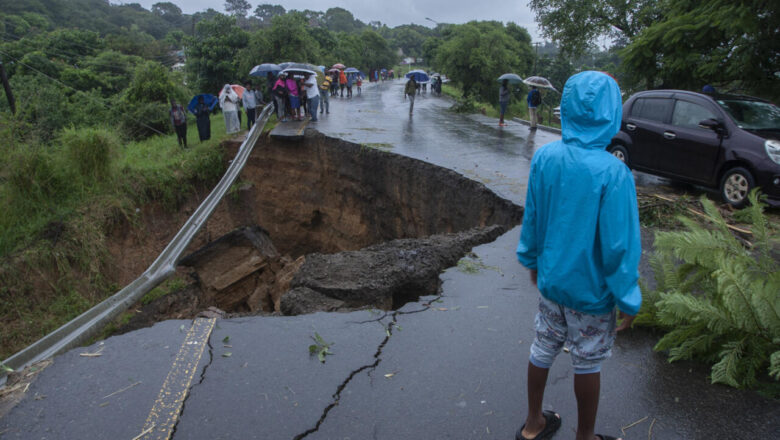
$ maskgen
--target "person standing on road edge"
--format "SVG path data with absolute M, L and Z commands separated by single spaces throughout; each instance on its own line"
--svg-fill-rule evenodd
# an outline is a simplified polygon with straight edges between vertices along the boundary
M 181 105 L 176 103 L 175 99 L 170 99 L 170 105 L 171 103 L 170 116 L 171 122 L 174 127 L 177 138 L 178 145 L 183 148 L 187 148 L 187 142 L 186 138 L 187 132 L 186 117 L 186 113 Z
M 633 176 L 626 166 L 605 150 L 621 125 L 622 103 L 620 90 L 615 80 L 600 72 L 586 71 L 573 76 L 566 83 L 561 100 L 562 116 L 562 140 L 546 144 L 535 153 L 531 163 L 521 236 L 517 249 L 517 257 L 520 263 L 530 270 L 530 278 L 540 291 L 539 310 L 535 319 L 536 336 L 530 350 L 527 381 L 528 395 L 528 414 L 525 422 L 515 435 L 518 440 L 548 438 L 561 426 L 560 414 L 541 410 L 549 370 L 556 356 L 565 345 L 569 348 L 574 370 L 574 389 L 578 411 L 576 440 L 615 440 L 609 436 L 594 434 L 599 399 L 601 362 L 610 356 L 616 333 L 629 328 L 640 307 L 642 298 L 638 283 L 641 247 L 637 200 Z M 621 326 L 616 325 L 616 305 L 622 320 Z
M 304 85 L 309 109 L 309 113 L 311 122 L 318 122 L 317 111 L 319 105 L 320 95 L 318 86 L 316 76 L 309 73 L 304 73 Z
M 332 81 L 330 74 L 325 74 L 322 82 L 319 87 L 321 91 L 320 95 L 321 97 L 322 105 L 320 108 L 320 114 L 323 114 L 323 110 L 329 115 L 329 98 Z
M 272 89 L 274 99 L 277 104 L 276 108 L 277 110 L 277 117 L 280 122 L 287 122 L 287 100 L 288 92 L 286 84 L 286 73 L 280 73 L 276 82 Z
M 529 110 L 530 128 L 535 130 L 537 128 L 538 120 L 538 116 L 537 109 L 541 102 L 541 94 L 538 89 L 533 85 L 528 94 L 527 99 L 528 106 Z
M 412 115 L 416 91 L 417 91 L 417 85 L 415 79 L 411 76 L 406 84 L 404 90 L 405 96 L 405 100 L 408 95 L 410 102 L 409 114 Z
M 242 96 L 243 106 L 246 112 L 247 116 L 247 130 L 251 130 L 252 126 L 255 121 L 256 117 L 256 108 L 257 104 L 256 95 L 252 89 L 252 84 L 249 82 L 245 82 L 245 91 Z
M 505 126 L 504 119 L 505 112 L 510 99 L 511 93 L 509 87 L 508 80 L 504 79 L 500 88 L 499 92 L 499 96 L 500 116 L 499 126 Z

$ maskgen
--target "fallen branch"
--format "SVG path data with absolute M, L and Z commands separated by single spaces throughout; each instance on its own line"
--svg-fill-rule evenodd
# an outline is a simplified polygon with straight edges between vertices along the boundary
M 646 416 L 628 425 L 621 428 L 621 433 L 622 431 L 623 436 L 627 436 L 625 430 L 630 428 L 645 421 L 650 417 Z
M 153 422 L 152 425 L 137 436 L 132 439 L 133 440 L 138 440 L 142 438 L 144 436 L 149 433 L 155 428 L 155 424 Z
M 138 381 L 126 387 L 112 393 L 102 398 L 105 399 L 125 391 L 138 385 L 142 383 L 141 381 Z
M 90 353 L 88 352 L 80 353 L 79 356 L 84 357 L 98 357 L 102 355 L 102 352 L 105 347 L 106 346 L 101 346 L 96 352 Z
M 752 235 L 752 231 L 742 228 L 727 224 L 726 226 L 730 229 L 734 230 L 734 231 L 749 235 Z M 705 218 L 710 218 L 706 214 L 686 206 L 686 210 L 698 216 Z M 675 200 L 669 198 L 658 194 L 651 194 L 655 197 L 668 202 L 675 203 Z

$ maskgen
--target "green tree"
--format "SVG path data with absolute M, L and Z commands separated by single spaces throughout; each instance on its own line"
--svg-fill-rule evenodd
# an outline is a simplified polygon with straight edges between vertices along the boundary
M 280 15 L 284 15 L 286 12 L 284 7 L 280 5 L 261 4 L 256 7 L 254 12 L 254 16 L 260 20 L 261 26 L 270 26 L 273 18 Z
M 324 25 L 330 30 L 334 32 L 351 32 L 359 29 L 365 26 L 363 23 L 355 19 L 351 12 L 339 7 L 327 9 L 323 17 Z
M 290 61 L 317 63 L 320 55 L 319 44 L 311 38 L 308 32 L 308 22 L 304 14 L 298 11 L 292 11 L 284 15 L 277 16 L 272 19 L 272 24 L 268 36 L 268 41 L 271 47 L 272 60 L 279 60 L 279 62 Z
M 159 2 L 152 5 L 151 12 L 156 15 L 161 17 L 165 20 L 169 22 L 176 23 L 182 19 L 182 10 L 176 5 L 170 2 Z
M 776 77 L 776 72 L 780 71 L 780 55 L 777 44 L 777 31 L 780 27 L 780 17 L 772 3 L 759 0 L 734 2 L 726 0 L 677 1 L 664 0 L 660 3 L 665 12 L 662 18 L 636 36 L 622 52 L 626 71 L 630 73 L 633 81 L 645 80 L 645 86 L 651 88 L 657 86 L 698 90 L 705 84 L 715 84 L 746 91 L 773 99 L 780 97 L 780 82 Z
M 244 0 L 226 0 L 224 5 L 226 11 L 231 15 L 242 18 L 246 17 L 247 13 L 251 9 L 251 5 L 248 1 Z
M 580 55 L 593 45 L 596 40 L 601 37 L 623 38 L 630 39 L 637 35 L 642 29 L 653 23 L 662 9 L 657 0 L 531 0 L 529 4 L 544 35 L 560 45 L 562 51 L 569 54 Z
M 462 25 L 450 25 L 444 34 L 444 40 L 436 51 L 435 66 L 439 71 L 444 72 L 458 85 L 462 88 L 466 96 L 474 96 L 489 102 L 495 102 L 498 84 L 495 79 L 503 73 L 514 72 L 523 75 L 530 70 L 533 60 L 532 52 L 528 43 L 523 44 L 510 34 L 501 22 L 479 22 L 473 21 Z
M 186 70 L 191 83 L 199 91 L 218 91 L 225 83 L 233 83 L 249 72 L 240 73 L 238 69 L 239 60 L 237 55 L 247 44 L 249 40 L 249 34 L 237 26 L 235 18 L 220 14 L 209 20 L 202 21 L 197 24 L 195 36 L 187 39 L 187 46 L 185 52 L 187 56 Z
M 423 56 L 423 44 L 425 40 L 424 36 L 415 30 L 406 26 L 398 27 L 392 40 L 392 44 L 402 50 L 405 56 L 415 57 L 419 57 Z
M 361 57 L 357 65 L 367 70 L 391 66 L 395 64 L 397 58 L 387 41 L 378 33 L 372 29 L 365 29 L 360 35 Z

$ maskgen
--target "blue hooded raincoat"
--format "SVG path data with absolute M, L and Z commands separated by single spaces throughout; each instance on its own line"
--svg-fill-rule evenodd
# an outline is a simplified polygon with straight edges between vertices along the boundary
M 521 236 L 517 251 L 518 260 L 527 268 L 538 271 L 537 284 L 542 295 L 555 303 L 590 314 L 606 314 L 616 306 L 627 315 L 636 315 L 641 305 L 641 294 L 637 282 L 641 246 L 636 193 L 632 174 L 626 166 L 605 150 L 612 138 L 618 132 L 622 116 L 621 94 L 617 83 L 605 73 L 586 71 L 573 76 L 566 82 L 561 101 L 562 140 L 546 144 L 537 151 L 532 160 Z

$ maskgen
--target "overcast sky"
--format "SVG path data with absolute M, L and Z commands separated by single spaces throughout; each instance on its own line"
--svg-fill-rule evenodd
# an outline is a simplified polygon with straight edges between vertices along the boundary
M 426 17 L 440 23 L 463 23 L 473 20 L 494 20 L 504 22 L 511 21 L 527 29 L 534 41 L 542 41 L 534 17 L 527 4 L 527 0 L 374 0 L 329 0 L 319 1 L 289 0 L 282 2 L 263 0 L 248 0 L 252 7 L 251 14 L 257 5 L 266 3 L 282 5 L 286 10 L 302 10 L 309 9 L 323 12 L 332 7 L 341 7 L 349 11 L 358 19 L 366 23 L 377 20 L 391 27 L 406 24 L 416 24 L 432 27 L 436 25 L 426 19 Z M 212 8 L 224 13 L 224 0 L 170 0 L 188 14 Z M 130 0 L 126 1 L 112 0 L 112 3 L 139 3 L 148 9 L 160 0 Z

